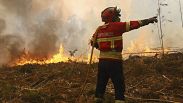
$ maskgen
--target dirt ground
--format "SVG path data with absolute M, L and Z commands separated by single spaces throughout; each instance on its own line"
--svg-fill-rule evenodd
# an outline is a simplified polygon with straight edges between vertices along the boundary
M 36 64 L 28 64 L 21 66 L 9 67 L 5 66 L 0 68 L 0 103 L 75 103 L 76 101 L 79 103 L 94 103 L 94 97 L 96 80 L 97 68 L 97 62 L 91 66 L 85 63 L 79 62 L 70 61 L 65 63 L 49 64 L 42 65 Z M 125 78 L 126 86 L 126 90 L 125 94 L 126 96 L 126 100 L 129 103 L 183 103 L 183 54 L 181 53 L 172 54 L 166 55 L 162 58 L 152 57 L 148 57 L 132 56 L 128 59 L 123 61 Z M 108 82 L 105 98 L 105 103 L 114 103 L 114 89 L 111 81 Z M 88 69 L 89 71 L 88 77 L 86 81 Z M 85 86 L 82 84 L 86 84 Z

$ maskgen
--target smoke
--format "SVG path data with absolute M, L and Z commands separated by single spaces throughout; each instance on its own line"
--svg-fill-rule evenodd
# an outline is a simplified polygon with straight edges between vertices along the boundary
M 72 0 L 43 0 L 45 1 L 37 0 L 0 0 L 0 65 L 7 64 L 12 61 L 19 58 L 24 51 L 29 52 L 32 58 L 36 58 L 40 59 L 45 58 L 49 58 L 53 56 L 53 54 L 58 53 L 60 45 L 61 43 L 66 51 L 78 49 L 78 53 L 82 54 L 88 46 L 88 41 L 91 36 L 94 32 L 97 27 L 98 26 L 103 24 L 100 18 L 100 14 L 103 9 L 109 6 L 117 6 L 122 9 L 122 21 L 139 20 L 147 18 L 154 16 L 157 12 L 157 1 L 153 0 L 149 1 L 145 0 L 139 2 L 139 0 L 118 0 L 114 2 L 113 0 L 102 0 L 98 1 L 90 0 L 78 0 L 80 1 Z M 137 41 L 146 40 L 139 43 L 149 42 L 143 46 L 148 46 L 156 44 L 159 45 L 157 30 L 156 26 L 151 25 L 139 30 L 135 30 L 135 32 L 130 32 L 126 35 L 124 39 L 125 49 L 129 46 L 131 41 Z M 182 37 L 178 31 L 183 31 L 181 30 L 176 30 L 177 32 L 172 31 L 172 25 L 176 25 L 172 23 L 172 24 L 165 28 L 163 28 L 166 34 L 170 33 L 172 34 L 176 33 L 177 37 Z M 173 17 L 178 17 L 173 15 L 172 20 L 176 21 L 179 19 Z M 175 36 L 170 39 L 176 41 Z M 153 28 L 154 33 L 150 32 Z M 169 42 L 170 44 L 174 43 L 176 42 Z M 167 38 L 171 36 L 166 35 Z M 175 7 L 174 4 L 171 8 Z M 179 43 L 181 46 L 182 42 Z
M 37 0 L 0 0 L 0 13 L 2 14 L 0 17 L 0 66 L 8 64 L 13 61 L 20 58 L 25 51 L 29 53 L 30 57 L 33 59 L 41 59 L 39 60 L 51 58 L 54 54 L 59 52 L 60 43 L 65 47 L 67 51 L 70 50 L 83 48 L 83 41 L 87 45 L 86 41 L 89 41 L 86 38 L 86 31 L 87 26 L 84 24 L 84 20 L 77 15 L 67 13 L 65 12 L 71 10 L 66 8 L 68 7 L 64 7 L 64 0 L 52 0 L 54 1 L 46 0 L 44 2 Z
M 12 13 L 14 13 L 18 15 L 27 15 L 28 17 L 28 13 L 30 12 L 28 12 L 30 9 L 31 8 L 31 4 L 32 0 L 0 0 L 1 5 L 3 5 L 6 9 L 7 10 Z
M 20 56 L 21 53 L 23 49 L 21 45 L 25 43 L 24 42 L 21 37 L 14 35 L 6 34 L 8 35 L 0 35 L 0 64 L 4 64 L 10 61 L 15 59 Z M 3 30 L 6 28 L 5 21 L 1 19 L 0 20 L 0 34 L 2 34 Z
M 33 55 L 35 56 L 33 57 L 38 57 L 47 58 L 47 56 L 53 55 L 58 49 L 59 45 L 56 44 L 60 41 L 58 41 L 58 36 L 56 32 L 57 28 L 58 30 L 57 24 L 57 20 L 55 20 L 51 18 L 52 19 L 47 19 L 43 24 L 37 25 L 36 25 L 31 29 L 33 32 L 32 36 L 35 37 L 29 42 L 32 44 L 29 44 L 30 53 Z
M 0 20 L 0 65 L 8 64 L 10 62 L 19 58 L 24 51 L 25 51 L 29 52 L 33 59 L 34 57 L 39 58 L 48 58 L 57 52 L 58 52 L 59 46 L 59 42 L 58 35 L 60 35 L 55 32 L 60 28 L 58 26 L 62 27 L 61 26 L 62 22 L 58 20 L 58 15 L 60 16 L 61 14 L 55 15 L 54 12 L 54 8 L 50 7 L 53 6 L 55 2 L 50 3 L 49 1 L 45 1 L 44 4 L 42 4 L 36 0 L 0 0 L 0 5 L 2 8 L 0 8 L 3 15 Z M 43 6 L 42 10 L 39 9 L 39 6 Z M 2 12 L 2 9 L 3 9 L 4 12 Z
M 80 19 L 80 18 L 75 15 L 74 15 L 70 17 L 69 17 L 66 23 L 64 24 L 65 28 L 68 28 L 63 30 L 62 28 L 62 33 L 63 33 L 61 37 L 65 37 L 63 38 L 61 38 L 61 42 L 63 42 L 66 49 L 67 48 L 69 50 L 77 49 L 81 49 L 83 45 L 84 46 L 86 47 L 87 41 L 86 43 L 87 39 L 86 38 L 87 34 L 86 36 L 87 30 L 87 26 L 84 22 L 84 21 Z

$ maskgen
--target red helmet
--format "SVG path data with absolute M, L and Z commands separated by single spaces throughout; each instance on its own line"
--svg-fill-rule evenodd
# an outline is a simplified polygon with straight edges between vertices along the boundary
M 119 9 L 116 8 L 118 7 L 109 7 L 105 9 L 104 9 L 101 14 L 102 21 L 107 23 L 108 22 L 114 22 L 114 18 L 117 17 L 121 16 L 120 13 L 121 10 Z

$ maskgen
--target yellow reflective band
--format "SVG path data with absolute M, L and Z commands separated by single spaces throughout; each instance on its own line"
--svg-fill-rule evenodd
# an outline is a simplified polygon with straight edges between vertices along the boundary
M 141 20 L 138 21 L 141 27 L 143 24 Z
M 99 38 L 98 37 L 97 42 L 104 42 L 109 41 L 122 40 L 122 36 L 118 36 L 116 37 L 104 38 Z
M 114 49 L 115 47 L 114 41 L 118 40 L 122 40 L 122 36 L 117 36 L 117 37 L 103 38 L 101 38 L 97 39 L 97 41 L 98 43 L 103 42 L 111 42 L 111 47 L 110 45 L 111 49 Z M 99 46 L 100 48 L 100 45 Z
M 113 39 L 111 42 L 111 49 L 114 49 L 115 48 L 114 41 Z
M 100 51 L 100 57 L 98 58 L 103 58 L 116 59 L 122 60 L 122 56 L 121 52 L 112 51 L 108 51 L 106 52 Z
M 130 22 L 126 22 L 126 32 L 130 31 Z

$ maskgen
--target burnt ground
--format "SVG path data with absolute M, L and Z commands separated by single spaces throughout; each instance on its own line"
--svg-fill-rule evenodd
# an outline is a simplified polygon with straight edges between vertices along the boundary
M 4 67 L 6 66 L 0 68 L 0 103 L 75 103 L 77 99 L 80 103 L 93 103 L 94 98 L 95 88 L 97 69 L 97 63 L 91 66 L 85 63 L 71 62 L 65 63 L 49 64 L 43 65 L 33 64 L 29 64 L 22 66 L 8 67 Z M 179 103 L 183 103 L 183 54 L 177 53 L 173 54 L 166 55 L 161 59 L 153 57 L 146 57 L 132 56 L 128 59 L 124 61 L 124 70 L 126 86 L 126 95 L 128 103 L 172 103 L 176 102 Z M 105 98 L 105 103 L 114 103 L 114 89 L 111 81 L 109 81 Z M 88 79 L 83 92 L 81 93 L 86 78 L 88 67 L 89 69 Z

